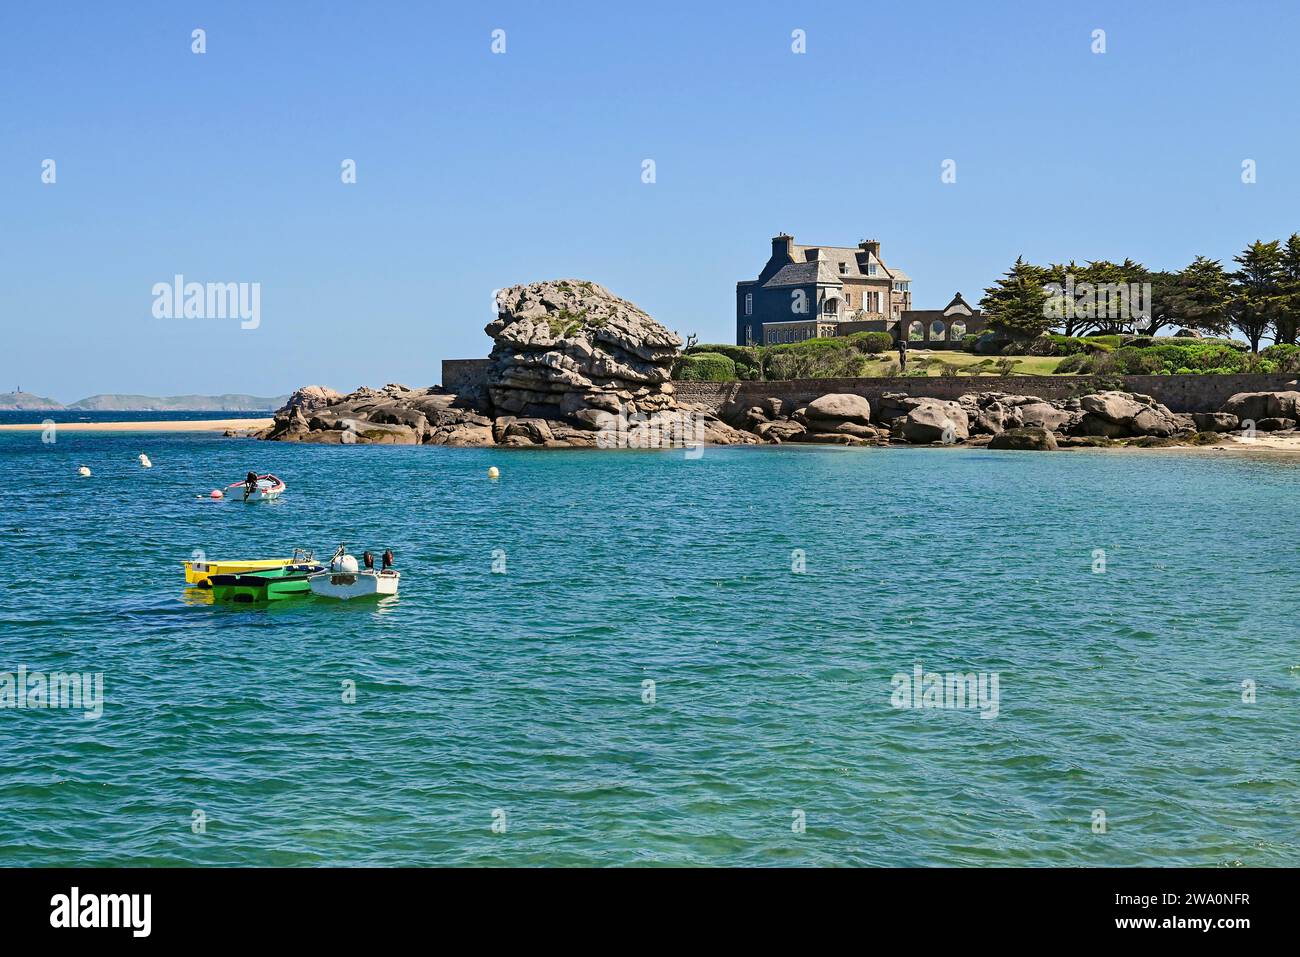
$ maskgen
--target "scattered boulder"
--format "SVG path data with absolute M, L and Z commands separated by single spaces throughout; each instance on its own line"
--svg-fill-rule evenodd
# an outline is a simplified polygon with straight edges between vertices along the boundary
M 1240 420 L 1236 415 L 1222 412 L 1214 412 L 1210 413 L 1192 413 L 1191 417 L 1197 431 L 1219 433 L 1234 431 L 1240 427 Z
M 805 426 L 799 422 L 788 420 L 781 420 L 772 422 L 766 422 L 757 426 L 755 430 L 759 437 L 768 441 L 776 443 L 798 440 L 808 433 Z
M 1059 449 L 1055 435 L 1044 427 L 1028 427 L 1004 431 L 993 436 L 988 443 L 989 449 L 1006 450 L 1048 451 Z
M 880 397 L 875 409 L 876 419 L 881 423 L 889 425 L 896 419 L 906 415 L 914 408 L 924 400 L 909 396 L 904 393 L 884 393 Z

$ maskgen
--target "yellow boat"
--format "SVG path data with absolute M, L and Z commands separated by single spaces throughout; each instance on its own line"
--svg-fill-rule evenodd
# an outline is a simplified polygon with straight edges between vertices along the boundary
M 199 588 L 212 588 L 211 576 L 231 574 L 240 574 L 284 567 L 288 565 L 307 563 L 312 562 L 312 553 L 298 548 L 292 557 L 285 558 L 250 560 L 195 560 L 183 562 L 186 583 Z

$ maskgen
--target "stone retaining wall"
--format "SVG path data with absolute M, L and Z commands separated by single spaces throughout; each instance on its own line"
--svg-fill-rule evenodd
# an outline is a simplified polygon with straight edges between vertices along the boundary
M 1108 377 L 1076 376 L 977 376 L 812 379 L 763 382 L 746 381 L 718 383 L 674 382 L 680 400 L 707 404 L 717 411 L 729 402 L 747 408 L 768 397 L 786 398 L 800 405 L 827 393 L 859 394 L 875 404 L 883 393 L 894 392 L 920 397 L 954 399 L 968 393 L 999 392 L 1034 395 L 1051 401 L 1116 387 L 1119 379 L 1122 390 L 1149 395 L 1175 412 L 1216 412 L 1231 395 L 1241 392 L 1284 391 L 1298 388 L 1295 374 L 1244 374 L 1240 375 L 1153 375 Z
M 1231 395 L 1241 392 L 1287 391 L 1299 388 L 1295 374 L 1246 374 L 1238 375 L 1155 375 L 1108 377 L 1076 376 L 970 376 L 810 379 L 763 382 L 743 381 L 718 383 L 674 382 L 680 400 L 705 404 L 717 411 L 729 402 L 746 408 L 772 396 L 802 404 L 827 393 L 859 394 L 875 404 L 883 393 L 896 392 L 919 397 L 955 399 L 967 393 L 1000 392 L 1034 395 L 1051 401 L 1116 387 L 1119 380 L 1123 390 L 1149 395 L 1175 412 L 1216 412 Z M 442 386 L 457 393 L 484 384 L 490 360 L 483 359 L 442 360 Z

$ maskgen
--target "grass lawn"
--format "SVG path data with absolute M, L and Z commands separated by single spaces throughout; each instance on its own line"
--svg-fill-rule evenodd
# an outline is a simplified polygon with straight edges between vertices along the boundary
M 924 369 L 926 375 L 937 376 L 941 374 L 944 363 L 958 367 L 958 375 L 1000 375 L 995 363 L 999 357 L 984 357 L 961 351 L 951 351 L 908 349 L 908 373 Z M 1039 356 L 1007 357 L 1015 362 L 1010 374 L 1017 375 L 1052 375 L 1060 361 L 1061 357 Z M 865 372 L 866 376 L 897 375 L 897 354 L 888 354 L 869 361 Z

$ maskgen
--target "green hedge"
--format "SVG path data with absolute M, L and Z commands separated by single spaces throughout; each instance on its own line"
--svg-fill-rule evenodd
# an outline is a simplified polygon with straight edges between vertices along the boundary
M 864 374 L 867 358 L 856 346 L 850 337 L 828 337 L 809 339 L 801 342 L 768 346 L 765 369 L 767 380 L 807 378 L 854 377 Z
M 762 376 L 762 346 L 741 346 L 725 344 L 703 344 L 694 346 L 686 350 L 687 355 L 715 354 L 725 356 L 734 362 L 736 369 L 736 378 L 748 380 L 760 380 Z
M 892 349 L 894 345 L 893 335 L 887 332 L 878 331 L 849 334 L 845 339 L 863 352 L 872 355 L 877 355 Z
M 1126 345 L 1111 352 L 1073 355 L 1063 360 L 1057 367 L 1057 373 L 1140 375 L 1145 374 L 1229 374 L 1276 371 L 1277 361 L 1242 352 L 1235 347 L 1219 343 L 1207 343 L 1194 339 L 1171 340 L 1166 336 L 1156 344 L 1141 346 Z
M 1118 340 L 1118 337 L 1097 337 L 1093 338 L 1075 337 L 1056 334 L 1048 334 L 1031 341 L 1028 351 L 1030 355 L 1047 356 L 1060 356 L 1065 357 L 1113 350 L 1117 346 L 1108 341 L 1099 341 L 1104 338 Z
M 678 359 L 674 377 L 684 381 L 707 381 L 711 382 L 732 381 L 738 378 L 736 363 L 726 355 L 708 352 L 693 352 Z
M 1289 373 L 1300 372 L 1300 345 L 1277 344 L 1263 350 L 1260 354 L 1261 360 L 1274 362 L 1277 372 Z

